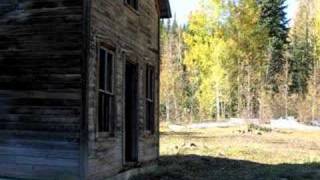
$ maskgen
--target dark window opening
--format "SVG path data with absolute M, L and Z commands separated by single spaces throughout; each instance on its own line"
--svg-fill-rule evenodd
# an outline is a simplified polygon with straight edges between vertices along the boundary
M 136 10 L 138 10 L 138 0 L 125 0 L 125 3 L 129 5 Z
M 114 116 L 113 118 L 114 112 L 114 98 L 113 89 L 114 67 L 114 55 L 112 52 L 102 48 L 100 48 L 99 53 L 99 99 L 98 101 L 99 111 L 98 120 L 99 118 L 98 127 L 98 131 L 101 132 L 113 132 Z
M 154 88 L 154 69 L 152 66 L 148 65 L 147 64 L 146 71 L 146 129 L 152 133 L 154 133 Z

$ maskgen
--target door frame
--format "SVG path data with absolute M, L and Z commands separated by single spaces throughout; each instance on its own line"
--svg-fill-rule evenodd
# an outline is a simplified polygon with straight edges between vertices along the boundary
M 136 73 L 137 82 L 136 87 L 137 85 L 136 94 L 136 101 L 135 103 L 137 108 L 139 104 L 139 92 L 140 94 L 139 86 L 140 80 L 139 82 L 140 72 L 139 74 L 140 64 L 134 59 L 136 58 L 131 59 L 128 54 L 124 53 L 123 54 L 123 102 L 122 104 L 123 110 L 122 129 L 123 127 L 122 138 L 122 157 L 123 165 L 126 166 L 135 166 L 139 161 L 139 134 L 140 136 L 139 129 L 139 122 L 138 115 L 139 117 L 138 107 L 136 110 L 137 130 L 137 134 L 136 132 L 137 138 L 137 142 L 136 146 L 137 150 L 137 161 L 127 161 L 126 158 L 126 81 L 127 63 L 129 63 L 135 65 L 136 67 L 137 75 Z

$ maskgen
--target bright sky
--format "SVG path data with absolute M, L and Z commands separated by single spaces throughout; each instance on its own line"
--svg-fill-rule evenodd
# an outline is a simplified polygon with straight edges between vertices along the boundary
M 196 9 L 198 3 L 196 3 L 200 0 L 170 0 L 170 2 L 173 16 L 175 14 L 176 14 L 178 22 L 181 24 L 186 24 L 186 23 L 188 20 L 188 16 L 190 13 L 192 11 Z
M 298 0 L 287 0 L 288 6 L 287 12 L 288 14 L 288 18 L 291 19 L 290 23 L 290 27 L 293 23 L 293 20 L 292 20 L 294 17 L 298 9 Z
M 186 23 L 188 20 L 188 15 L 189 15 L 191 11 L 195 10 L 197 7 L 197 5 L 200 0 L 170 0 L 172 10 L 173 14 L 176 14 L 178 22 L 181 24 L 186 24 Z M 298 0 L 287 0 L 288 6 L 287 13 L 288 11 L 288 18 L 291 19 L 293 18 L 297 8 L 298 4 Z M 292 24 L 292 21 L 291 22 Z

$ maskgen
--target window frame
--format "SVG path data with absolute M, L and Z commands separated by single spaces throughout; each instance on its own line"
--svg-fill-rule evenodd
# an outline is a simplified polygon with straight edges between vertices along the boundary
M 139 0 L 124 0 L 124 4 L 130 8 L 131 9 L 135 11 L 139 11 Z
M 115 126 L 114 128 L 115 122 L 115 112 L 114 112 L 116 107 L 115 102 L 115 95 L 114 91 L 115 87 L 115 67 L 116 55 L 115 51 L 111 49 L 101 45 L 98 46 L 97 59 L 98 60 L 97 67 L 97 126 L 96 130 L 97 134 L 97 137 L 104 136 L 113 136 L 114 134 Z M 111 74 L 110 89 L 108 89 L 108 81 L 109 83 L 108 77 L 105 77 L 104 81 L 105 85 L 105 89 L 101 89 L 100 87 L 101 81 L 101 53 L 102 49 L 105 53 L 105 63 L 104 72 L 107 76 L 109 73 L 107 72 L 108 66 L 106 62 L 109 61 L 109 55 L 112 55 L 111 62 Z M 107 110 L 106 108 L 104 113 L 110 116 L 108 121 L 104 119 L 106 127 L 101 127 L 101 121 L 100 117 L 101 113 L 100 101 L 101 95 L 105 98 L 107 97 L 110 98 L 108 104 L 109 102 L 109 106 Z M 104 109 L 108 106 L 104 105 Z M 110 112 L 105 112 L 108 111 Z
M 145 74 L 146 72 L 145 81 L 145 129 L 148 133 L 153 134 L 155 133 L 155 66 L 154 66 L 150 64 L 146 64 L 146 69 Z

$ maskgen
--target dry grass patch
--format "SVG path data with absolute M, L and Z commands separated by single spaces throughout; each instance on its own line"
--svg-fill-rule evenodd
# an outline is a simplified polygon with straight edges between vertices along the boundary
M 307 132 L 287 130 L 269 130 L 248 126 L 224 128 L 196 129 L 188 129 L 178 132 L 173 132 L 166 127 L 162 126 L 161 131 L 160 153 L 162 157 L 160 161 L 160 167 L 158 171 L 152 174 L 141 176 L 135 178 L 141 179 L 273 179 L 311 179 L 320 180 L 320 132 Z

